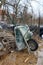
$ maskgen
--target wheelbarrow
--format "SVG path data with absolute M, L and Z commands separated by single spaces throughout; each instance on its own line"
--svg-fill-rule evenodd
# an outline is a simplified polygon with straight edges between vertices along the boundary
M 38 48 L 38 43 L 32 38 L 33 34 L 30 30 L 28 26 L 29 25 L 18 25 L 20 26 L 16 26 L 14 29 L 15 37 L 16 46 L 16 50 L 20 51 L 26 48 L 27 48 L 29 52 L 29 50 L 32 51 L 36 51 Z

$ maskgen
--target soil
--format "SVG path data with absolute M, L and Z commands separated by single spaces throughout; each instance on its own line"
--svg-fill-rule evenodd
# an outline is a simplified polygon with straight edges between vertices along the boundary
M 6 56 L 3 57 L 0 61 L 0 65 L 35 65 L 37 63 L 37 59 L 35 55 L 32 53 L 29 54 L 27 51 L 28 50 L 23 50 L 25 51 L 21 51 L 19 52 L 15 51 L 11 53 Z

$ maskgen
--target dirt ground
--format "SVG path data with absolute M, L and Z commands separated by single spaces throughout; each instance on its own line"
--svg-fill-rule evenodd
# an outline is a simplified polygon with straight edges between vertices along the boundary
M 33 53 L 29 53 L 27 52 L 29 51 L 25 50 L 19 52 L 15 51 L 6 55 L 5 55 L 2 57 L 0 57 L 0 65 L 37 65 L 35 64 L 39 65 L 37 64 L 38 58 L 38 50 L 39 52 L 42 47 L 43 49 L 43 42 L 42 44 L 43 40 L 41 40 L 38 38 L 37 40 L 39 44 L 39 47 L 37 51 Z M 36 39 L 36 38 L 35 37 L 35 39 Z M 42 65 L 43 65 L 43 64 L 42 63 Z
M 26 51 L 28 50 L 23 50 L 25 51 L 18 52 L 16 51 L 7 55 L 8 56 L 4 56 L 0 61 L 0 65 L 35 65 L 37 63 L 37 59 L 35 55 L 30 53 L 30 54 Z

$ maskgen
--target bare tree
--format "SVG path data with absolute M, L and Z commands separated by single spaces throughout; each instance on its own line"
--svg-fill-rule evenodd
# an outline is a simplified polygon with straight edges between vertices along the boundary
M 18 1 L 17 0 L 13 0 L 13 2 L 12 2 L 12 0 L 10 0 L 10 2 L 7 2 L 6 4 L 12 6 L 13 9 L 13 13 L 14 15 L 12 16 L 12 23 L 15 24 L 17 23 L 17 19 L 18 19 L 21 10 L 20 8 L 21 8 L 20 2 L 21 0 L 18 0 Z M 12 2 L 11 4 L 10 2 Z M 12 4 L 13 3 L 13 4 Z
M 4 20 L 5 10 L 4 9 L 5 1 L 7 0 L 0 0 L 1 4 L 0 2 L 0 9 L 3 5 L 2 16 L 2 20 Z
M 22 14 L 21 19 L 23 23 L 26 23 L 28 19 L 28 15 L 27 10 L 28 9 L 25 4 Z
M 26 2 L 27 4 L 24 4 L 24 6 L 22 4 L 19 3 L 23 0 L 9 0 L 10 2 L 6 1 L 6 0 L 2 0 L 2 4 L 3 4 L 3 6 L 7 7 L 7 13 L 8 15 L 7 15 L 7 18 L 9 16 L 9 18 L 12 18 L 10 19 L 12 21 L 13 24 L 16 24 L 18 20 L 19 16 L 21 20 L 20 21 L 24 21 L 25 24 L 25 21 L 27 21 L 29 19 L 28 13 L 27 12 L 28 12 L 28 6 L 26 5 L 29 4 L 30 6 L 29 7 L 31 7 L 32 15 L 34 12 L 33 12 L 33 9 L 32 6 L 29 0 L 27 0 L 27 2 Z M 9 9 L 8 6 L 12 6 L 13 9 L 13 14 L 15 15 L 11 17 L 11 15 L 9 14 Z M 31 21 L 32 21 L 32 16 L 30 16 L 31 17 Z M 31 24 L 33 23 L 31 22 Z M 12 20 L 11 19 L 12 19 Z

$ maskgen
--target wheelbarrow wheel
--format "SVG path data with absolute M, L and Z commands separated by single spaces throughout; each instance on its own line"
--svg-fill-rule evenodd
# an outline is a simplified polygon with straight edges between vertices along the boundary
M 35 40 L 31 39 L 27 41 L 28 44 L 31 51 L 36 51 L 38 48 L 38 44 Z

